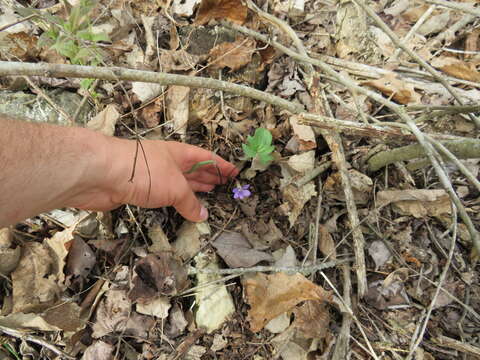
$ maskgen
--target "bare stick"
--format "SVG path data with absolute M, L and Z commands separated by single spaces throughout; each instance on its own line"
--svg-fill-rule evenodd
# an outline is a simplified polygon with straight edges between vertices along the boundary
M 11 75 L 20 75 L 79 78 L 94 78 L 103 80 L 114 81 L 124 80 L 131 81 L 137 81 L 151 83 L 157 83 L 163 85 L 178 85 L 196 88 L 207 88 L 229 92 L 238 95 L 248 97 L 275 105 L 295 113 L 303 112 L 303 106 L 285 100 L 279 97 L 248 87 L 214 79 L 190 76 L 136 70 L 117 67 L 95 67 L 75 65 L 13 62 L 0 61 L 0 75 L 4 76 Z
M 241 274 L 256 272 L 274 272 L 297 273 L 301 273 L 306 275 L 316 271 L 334 267 L 338 265 L 346 263 L 351 261 L 353 259 L 347 258 L 348 259 L 334 260 L 310 266 L 290 267 L 262 266 L 258 266 L 247 268 L 221 269 L 197 269 L 192 267 L 188 270 L 189 275 L 193 275 L 197 273 L 209 273 L 222 275 Z

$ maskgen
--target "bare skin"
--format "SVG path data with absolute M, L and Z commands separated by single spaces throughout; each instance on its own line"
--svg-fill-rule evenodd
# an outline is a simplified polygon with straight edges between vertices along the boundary
M 111 210 L 123 204 L 129 204 L 149 208 L 172 206 L 185 218 L 191 221 L 204 221 L 208 216 L 208 212 L 201 204 L 193 192 L 209 192 L 217 185 L 238 174 L 238 170 L 230 163 L 206 150 L 194 146 L 172 141 L 142 141 L 150 170 L 150 178 L 141 149 L 139 149 L 133 181 L 129 181 L 132 170 L 136 148 L 136 141 L 109 137 L 87 129 L 41 125 L 10 119 L 0 114 L 0 227 L 12 224 L 43 212 L 62 207 L 74 207 L 87 210 Z M 206 165 L 189 174 L 185 174 L 195 163 L 212 159 L 215 164 Z

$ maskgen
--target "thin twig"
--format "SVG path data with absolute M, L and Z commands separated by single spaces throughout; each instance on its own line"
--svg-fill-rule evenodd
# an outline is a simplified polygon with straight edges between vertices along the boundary
M 352 259 L 348 258 L 346 259 L 334 260 L 314 265 L 307 266 L 291 267 L 263 266 L 258 266 L 247 268 L 221 269 L 199 269 L 191 267 L 188 271 L 189 275 L 193 275 L 199 273 L 209 273 L 221 275 L 240 274 L 250 273 L 255 272 L 274 272 L 297 273 L 301 273 L 307 275 L 312 272 L 334 267 L 351 261 Z
M 450 268 L 450 266 L 453 256 L 456 244 L 457 232 L 457 212 L 455 208 L 452 217 L 453 229 L 452 234 L 452 238 L 448 256 L 446 264 L 445 264 L 442 272 L 433 298 L 430 303 L 429 307 L 419 334 L 418 335 L 416 340 L 411 348 L 406 360 L 412 359 L 413 355 L 423 339 L 427 325 L 429 321 L 431 314 L 436 303 L 443 283 Z
M 4 334 L 28 341 L 39 345 L 48 349 L 56 354 L 61 357 L 71 360 L 75 360 L 76 357 L 71 356 L 59 349 L 55 346 L 46 341 L 39 337 L 28 334 L 24 332 L 0 325 L 0 332 L 3 332 Z

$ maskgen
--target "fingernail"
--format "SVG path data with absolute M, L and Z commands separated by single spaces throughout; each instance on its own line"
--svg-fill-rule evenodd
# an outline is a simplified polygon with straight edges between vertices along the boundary
M 207 220 L 208 216 L 208 210 L 203 206 L 201 207 L 200 216 L 201 220 L 203 221 Z

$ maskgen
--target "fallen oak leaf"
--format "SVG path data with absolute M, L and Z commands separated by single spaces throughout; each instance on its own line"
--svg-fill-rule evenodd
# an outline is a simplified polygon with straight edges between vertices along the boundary
M 309 300 L 328 301 L 332 301 L 332 293 L 313 283 L 299 273 L 290 275 L 281 272 L 270 275 L 261 273 L 251 276 L 247 276 L 242 280 L 244 287 L 247 301 L 251 308 L 248 313 L 248 320 L 250 323 L 250 327 L 253 332 L 258 332 L 272 319 L 290 310 L 303 301 Z

